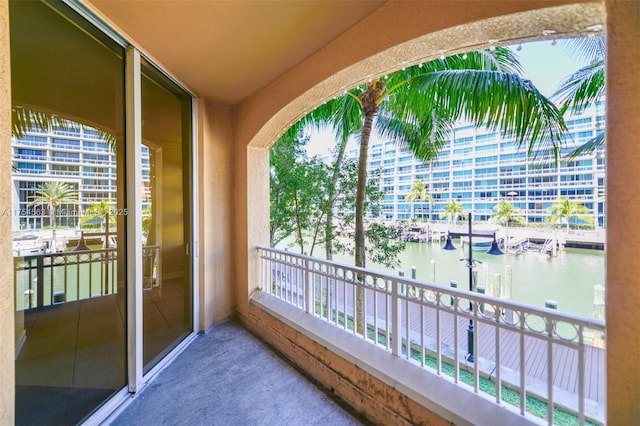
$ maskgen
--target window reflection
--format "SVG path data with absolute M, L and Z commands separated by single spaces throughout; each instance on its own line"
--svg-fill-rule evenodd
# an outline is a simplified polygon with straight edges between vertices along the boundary
M 124 180 L 123 109 L 124 102 L 123 51 L 70 12 L 58 10 L 51 3 L 11 1 L 10 6 L 11 61 L 13 116 L 12 160 L 13 200 L 11 208 L 14 236 L 13 246 L 16 317 L 16 424 L 74 424 L 86 417 L 114 393 L 126 386 L 126 367 L 124 281 L 124 225 L 126 208 L 122 197 Z
M 186 246 L 190 240 L 190 187 L 188 183 L 191 130 L 190 118 L 191 114 L 190 97 L 178 89 L 165 76 L 143 61 L 142 97 L 143 137 L 142 157 L 143 161 L 143 242 L 143 347 L 144 368 L 146 372 L 192 331 L 191 268 Z M 148 169 L 148 181 L 144 179 Z

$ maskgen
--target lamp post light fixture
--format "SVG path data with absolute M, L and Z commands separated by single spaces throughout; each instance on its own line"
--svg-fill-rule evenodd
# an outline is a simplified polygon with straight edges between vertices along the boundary
M 472 237 L 494 237 L 491 246 L 487 253 L 493 255 L 503 255 L 504 253 L 499 247 L 495 236 L 495 232 L 487 233 L 474 233 L 472 229 L 472 214 L 468 212 L 468 232 L 464 233 L 460 232 L 448 232 L 445 244 L 442 248 L 446 250 L 455 250 L 456 248 L 452 243 L 451 238 L 465 236 L 468 238 L 468 258 L 460 260 L 466 260 L 466 265 L 468 269 L 469 285 L 469 292 L 473 292 L 473 270 L 475 266 L 480 261 L 473 259 L 473 254 Z M 469 362 L 474 362 L 474 347 L 473 343 L 474 335 L 474 322 L 470 317 L 467 332 L 467 351 L 466 360 Z M 472 316 L 474 312 L 474 304 L 470 299 L 469 304 L 469 310 Z

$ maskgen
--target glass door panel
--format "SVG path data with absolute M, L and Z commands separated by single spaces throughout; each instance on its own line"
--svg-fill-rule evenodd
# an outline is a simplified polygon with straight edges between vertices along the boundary
M 12 206 L 16 331 L 16 424 L 77 424 L 126 384 L 125 283 L 125 223 L 127 210 L 124 201 L 124 50 L 59 3 L 10 1 L 11 64 L 13 115 L 12 157 L 13 202 Z
M 187 248 L 190 242 L 191 190 L 189 182 L 190 171 L 191 123 L 191 97 L 182 91 L 165 76 L 143 60 L 142 65 L 142 166 L 143 186 L 142 190 L 143 228 L 143 360 L 145 373 L 192 331 L 192 294 L 191 263 Z

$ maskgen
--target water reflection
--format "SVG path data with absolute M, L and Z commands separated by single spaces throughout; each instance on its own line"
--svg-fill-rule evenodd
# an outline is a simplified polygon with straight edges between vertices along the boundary
M 529 252 L 519 255 L 492 256 L 480 251 L 473 253 L 474 258 L 483 263 L 477 267 L 479 286 L 497 279 L 495 274 L 500 274 L 500 278 L 504 283 L 506 266 L 511 266 L 512 274 L 512 300 L 541 307 L 545 306 L 545 300 L 550 299 L 557 301 L 559 311 L 590 317 L 594 314 L 593 298 L 595 285 L 605 285 L 605 261 L 604 250 L 568 249 L 558 251 L 558 255 L 554 257 L 535 252 Z M 451 280 L 457 281 L 459 289 L 468 289 L 468 270 L 461 258 L 466 258 L 469 253 L 460 248 L 456 251 L 445 251 L 436 243 L 407 243 L 407 249 L 400 255 L 401 266 L 399 270 L 391 271 L 381 266 L 369 264 L 369 268 L 397 274 L 402 269 L 407 277 L 411 277 L 413 265 L 416 267 L 416 279 L 431 282 L 435 264 L 435 283 L 449 286 Z M 351 258 L 344 256 L 336 256 L 336 261 L 353 263 Z

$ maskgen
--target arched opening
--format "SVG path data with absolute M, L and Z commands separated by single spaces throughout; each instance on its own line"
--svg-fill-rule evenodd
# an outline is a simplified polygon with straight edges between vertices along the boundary
M 457 28 L 443 37 L 451 44 L 436 50 L 432 49 L 425 49 L 425 40 L 434 41 L 444 34 L 424 36 L 418 40 L 409 42 L 398 49 L 405 52 L 415 47 L 414 56 L 409 55 L 405 58 L 399 55 L 394 57 L 395 66 L 388 68 L 381 64 L 388 56 L 377 62 L 372 60 L 364 65 L 360 63 L 353 68 L 367 69 L 365 73 L 347 84 L 341 85 L 325 96 L 321 96 L 317 102 L 321 103 L 325 100 L 348 88 L 396 69 L 418 63 L 428 58 L 434 58 L 445 54 L 465 51 L 470 48 L 489 47 L 500 40 L 512 44 L 516 42 L 539 39 L 549 39 L 561 36 L 574 36 L 580 33 L 587 34 L 596 29 L 602 28 L 600 24 L 604 21 L 602 7 L 591 5 L 582 5 L 574 8 L 556 8 L 542 11 L 525 13 L 518 17 L 511 16 L 491 19 L 483 22 L 471 24 L 462 28 Z M 252 182 L 258 181 L 264 183 L 265 179 L 258 176 L 259 172 L 265 172 L 265 162 L 266 148 L 271 142 L 259 132 L 249 145 L 248 168 L 248 180 Z M 298 98 L 278 112 L 263 129 L 267 132 L 273 131 L 277 119 L 289 114 L 297 119 L 301 115 L 314 108 L 308 105 L 313 105 L 310 94 L 315 88 L 306 92 L 304 97 Z M 497 37 L 475 44 L 462 42 L 458 45 L 454 42 L 461 33 L 470 38 L 468 30 L 475 36 L 479 33 L 486 34 L 487 28 L 503 28 L 491 34 Z M 503 20 L 517 20 L 525 17 L 538 25 L 529 26 L 522 34 L 512 30 Z M 267 229 L 263 215 L 256 216 L 252 213 L 248 213 L 247 219 L 250 229 L 257 230 L 260 219 Z M 581 30 L 575 31 L 580 25 L 575 23 L 576 13 L 581 7 L 589 18 L 584 21 L 577 17 L 582 25 Z M 251 241 L 258 242 L 258 238 L 264 238 L 266 232 L 250 233 L 249 250 L 254 246 Z M 251 201 L 255 195 L 265 201 L 264 195 L 259 196 L 260 189 L 248 188 L 248 196 Z M 570 26 L 565 31 L 552 29 L 555 22 L 561 22 L 561 26 L 571 22 Z M 254 281 L 249 269 L 249 293 L 252 293 L 251 285 Z M 567 9 L 571 9 L 571 13 L 563 14 Z M 545 19 L 535 21 L 543 15 Z M 257 211 L 267 211 L 266 207 Z M 254 255 L 250 251 L 249 258 Z M 333 78 L 339 79 L 340 75 Z M 290 112 L 296 111 L 295 115 Z

